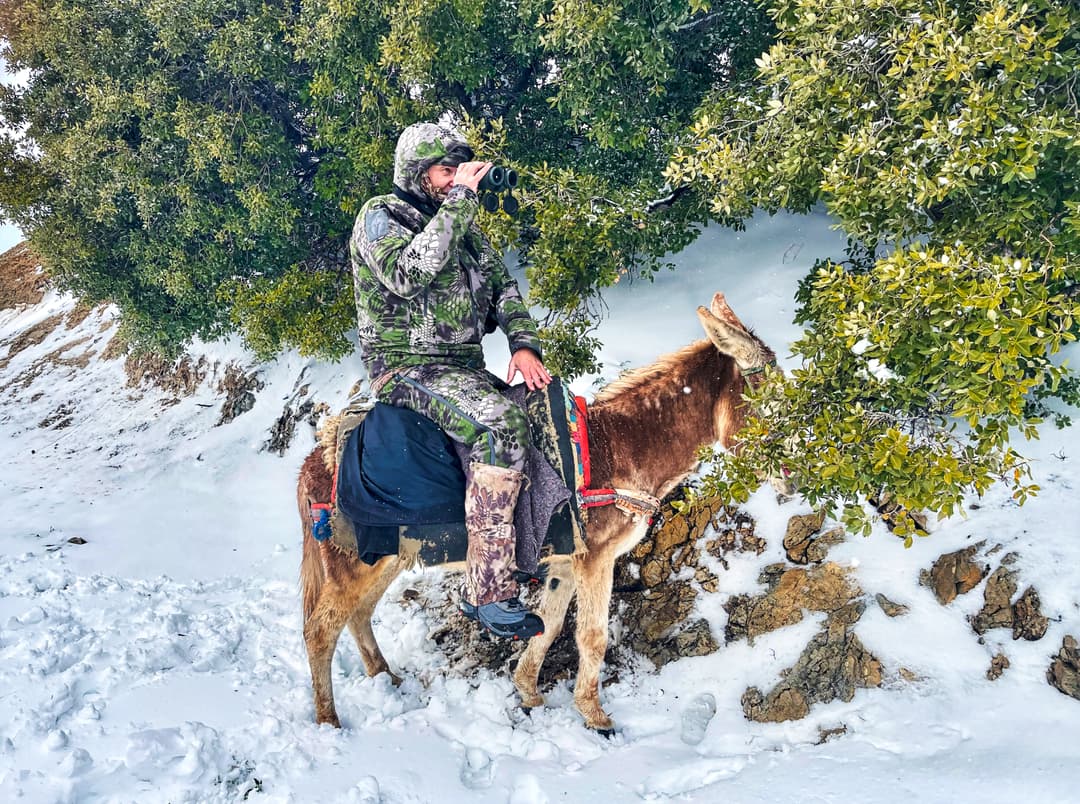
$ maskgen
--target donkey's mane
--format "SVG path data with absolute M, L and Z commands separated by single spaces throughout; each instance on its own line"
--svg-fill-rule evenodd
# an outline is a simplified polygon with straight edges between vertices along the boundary
M 657 381 L 668 379 L 674 381 L 676 371 L 683 367 L 699 354 L 705 347 L 716 349 L 708 339 L 700 339 L 674 352 L 662 356 L 650 365 L 631 370 L 614 380 L 599 391 L 594 398 L 594 404 L 605 402 L 629 392 L 638 390 Z

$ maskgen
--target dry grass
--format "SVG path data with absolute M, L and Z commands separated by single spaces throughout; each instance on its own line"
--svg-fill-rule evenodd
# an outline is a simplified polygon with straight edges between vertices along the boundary
M 93 349 L 86 349 L 70 357 L 64 354 L 92 340 L 88 335 L 78 339 L 64 343 L 47 354 L 37 359 L 28 367 L 7 383 L 0 387 L 0 391 L 6 391 L 13 388 L 26 389 L 42 374 L 55 368 L 61 368 L 65 367 L 77 370 L 85 369 L 93 355 Z M 0 361 L 0 370 L 6 365 L 6 361 Z M 40 397 L 36 395 L 32 401 Z
M 9 348 L 6 356 L 0 360 L 0 371 L 4 370 L 15 356 L 25 349 L 39 344 L 47 338 L 62 322 L 65 315 L 61 313 L 49 317 L 16 335 L 9 343 Z
M 147 382 L 167 392 L 180 396 L 190 396 L 214 368 L 204 356 L 195 361 L 187 354 L 176 360 L 171 360 L 153 353 L 128 353 L 124 366 L 128 379 L 128 387 L 138 387 Z M 111 349 L 111 342 L 107 350 Z
M 84 321 L 89 315 L 101 306 L 95 307 L 79 302 L 74 309 L 69 312 L 65 321 L 65 328 L 70 330 L 76 327 Z
M 32 252 L 26 243 L 21 243 L 0 255 L 0 309 L 7 309 L 39 303 L 44 296 L 48 281 L 43 271 L 40 258 Z

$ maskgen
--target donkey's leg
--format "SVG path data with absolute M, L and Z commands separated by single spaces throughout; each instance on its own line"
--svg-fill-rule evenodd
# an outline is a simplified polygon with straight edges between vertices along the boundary
M 335 709 L 331 669 L 334 651 L 340 634 L 352 612 L 334 592 L 332 588 L 324 587 L 313 612 L 304 625 L 304 635 L 312 678 L 315 709 L 317 723 L 327 723 L 340 728 L 340 722 Z
M 529 708 L 543 705 L 544 700 L 537 690 L 538 675 L 547 652 L 563 628 L 567 609 L 575 591 L 575 581 L 570 560 L 560 559 L 549 563 L 546 585 L 537 614 L 544 620 L 544 634 L 530 638 L 518 662 L 513 678 L 520 695 L 523 708 Z
M 316 718 L 316 722 L 341 727 L 334 703 L 332 679 L 332 660 L 339 636 L 359 605 L 376 583 L 387 566 L 381 562 L 396 561 L 396 557 L 388 557 L 372 567 L 354 559 L 350 560 L 339 552 L 326 552 L 335 549 L 321 544 L 320 551 L 326 560 L 327 574 L 326 581 L 319 591 L 313 610 L 304 625 L 304 635 L 312 678 Z
M 401 685 L 402 679 L 391 671 L 383 655 L 372 630 L 371 619 L 376 606 L 388 587 L 402 570 L 403 564 L 396 560 L 389 560 L 378 577 L 365 595 L 348 621 L 348 627 L 357 643 L 368 676 L 373 677 L 383 672 L 388 673 L 394 685 Z
M 611 732 L 615 725 L 599 704 L 599 674 L 607 644 L 609 611 L 614 569 L 614 552 L 606 551 L 602 554 L 586 554 L 582 557 L 574 557 L 573 566 L 577 581 L 578 603 L 576 638 L 579 654 L 579 665 L 574 697 L 576 706 L 584 718 L 588 727 L 603 732 Z

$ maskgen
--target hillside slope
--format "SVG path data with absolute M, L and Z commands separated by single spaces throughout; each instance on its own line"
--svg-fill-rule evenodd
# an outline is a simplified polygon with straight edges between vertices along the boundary
M 0 277 L 19 275 L 0 303 L 0 499 L 9 515 L 0 524 L 0 789 L 28 801 L 191 801 L 514 802 L 679 800 L 867 802 L 972 800 L 1074 802 L 1080 779 L 1080 703 L 1046 684 L 1047 669 L 1067 634 L 1080 635 L 1079 436 L 1047 428 L 1043 441 L 1026 446 L 1043 493 L 1020 510 L 998 489 L 907 551 L 886 530 L 832 547 L 827 559 L 861 589 L 865 609 L 852 631 L 882 665 L 881 686 L 813 707 L 803 720 L 759 724 L 743 715 L 747 689 L 775 689 L 828 617 L 809 609 L 792 625 L 657 669 L 632 657 L 608 675 L 602 698 L 621 730 L 611 741 L 585 730 L 572 705 L 572 680 L 555 681 L 545 707 L 524 716 L 505 672 L 461 669 L 432 635 L 446 630 L 441 607 L 424 603 L 441 595 L 441 570 L 416 570 L 395 583 L 376 613 L 376 634 L 405 684 L 395 690 L 385 676 L 369 679 L 347 634 L 339 646 L 334 672 L 343 731 L 314 726 L 296 586 L 300 529 L 293 498 L 295 472 L 313 442 L 313 427 L 302 419 L 282 455 L 267 448 L 282 413 L 313 402 L 340 408 L 359 373 L 355 364 L 326 365 L 292 355 L 258 366 L 238 343 L 198 344 L 180 367 L 127 364 L 114 345 L 115 313 L 106 307 L 86 311 L 42 282 L 25 258 L 0 257 Z M 778 218 L 755 223 L 746 234 L 710 233 L 683 256 L 679 273 L 610 297 L 612 314 L 603 331 L 607 376 L 698 337 L 692 309 L 722 288 L 742 317 L 779 348 L 796 334 L 789 322 L 793 287 L 814 257 L 840 245 L 823 220 Z M 1046 636 L 1031 642 L 999 627 L 978 637 L 968 621 L 984 607 L 985 577 L 944 606 L 918 578 L 940 555 L 981 543 L 974 560 L 991 570 L 1009 554 L 1020 592 L 1035 584 L 1047 622 Z M 748 505 L 765 552 L 728 555 L 716 568 L 720 589 L 699 595 L 696 609 L 722 644 L 735 598 L 765 593 L 769 566 L 788 561 L 781 541 L 789 518 L 809 509 L 763 489 Z M 875 602 L 877 592 L 909 610 L 894 618 Z M 999 653 L 1010 664 L 995 681 L 986 674 Z M 497 371 L 505 363 L 496 345 L 488 355 Z M 618 642 L 621 624 L 616 605 L 611 633 Z

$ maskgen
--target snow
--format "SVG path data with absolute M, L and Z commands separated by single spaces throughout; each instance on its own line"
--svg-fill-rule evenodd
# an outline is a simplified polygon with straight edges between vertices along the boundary
M 686 658 L 655 671 L 645 661 L 602 688 L 602 701 L 620 728 L 612 740 L 587 731 L 573 706 L 572 681 L 546 691 L 547 705 L 524 715 L 506 673 L 453 674 L 429 635 L 440 623 L 402 591 L 440 578 L 440 569 L 415 570 L 398 579 L 375 613 L 375 632 L 403 685 L 396 689 L 385 675 L 369 679 L 347 634 L 333 663 L 341 730 L 315 726 L 297 590 L 301 532 L 293 497 L 295 475 L 314 438 L 306 423 L 283 458 L 263 450 L 269 428 L 304 377 L 315 397 L 339 408 L 360 371 L 356 361 L 331 366 L 288 355 L 259 369 L 264 386 L 252 410 L 216 428 L 222 397 L 212 389 L 227 361 L 252 362 L 235 341 L 198 346 L 216 370 L 194 395 L 170 404 L 164 391 L 127 388 L 121 362 L 94 360 L 84 370 L 58 364 L 28 380 L 33 363 L 75 339 L 89 338 L 63 355 L 104 349 L 116 326 L 105 311 L 17 353 L 0 372 L 0 496 L 9 515 L 0 523 L 0 787 L 5 801 L 338 802 L 626 802 L 664 800 L 715 802 L 1077 801 L 1080 777 L 1080 704 L 1045 683 L 1046 667 L 1067 633 L 1080 636 L 1080 566 L 1077 432 L 1044 427 L 1042 441 L 1020 444 L 1043 491 L 1021 509 L 998 487 L 909 549 L 883 528 L 833 547 L 829 558 L 851 568 L 861 587 L 911 607 L 908 615 L 888 619 L 871 600 L 854 631 L 885 666 L 886 684 L 843 702 L 816 705 L 803 721 L 764 725 L 745 720 L 739 698 L 748 686 L 773 687 L 820 625 L 822 615 L 704 657 Z M 777 350 L 782 368 L 792 369 L 794 286 L 817 257 L 842 254 L 843 239 L 821 215 L 755 219 L 744 234 L 711 229 L 679 258 L 680 270 L 609 294 L 610 316 L 601 326 L 603 373 L 575 384 L 580 392 L 701 336 L 693 310 L 722 289 L 736 312 Z M 982 605 L 982 586 L 942 608 L 917 577 L 939 554 L 984 540 L 1016 554 L 1021 590 L 1035 583 L 1051 628 L 1040 642 L 1014 642 L 1006 631 L 991 631 L 981 644 L 966 619 Z M 699 597 L 699 613 L 722 635 L 729 595 L 758 592 L 760 568 L 783 558 L 780 542 L 788 517 L 810 509 L 798 500 L 782 504 L 764 487 L 746 505 L 769 544 L 763 556 L 734 555 L 719 572 L 722 592 Z M 71 307 L 71 300 L 53 293 L 32 309 L 0 312 L 0 366 L 12 334 Z M 984 677 L 991 657 L 1001 650 L 1012 665 L 997 682 Z M 37 426 L 66 404 L 73 423 L 63 430 Z M 488 360 L 496 372 L 506 365 L 505 348 L 492 337 Z M 821 743 L 820 731 L 842 725 L 847 732 Z

